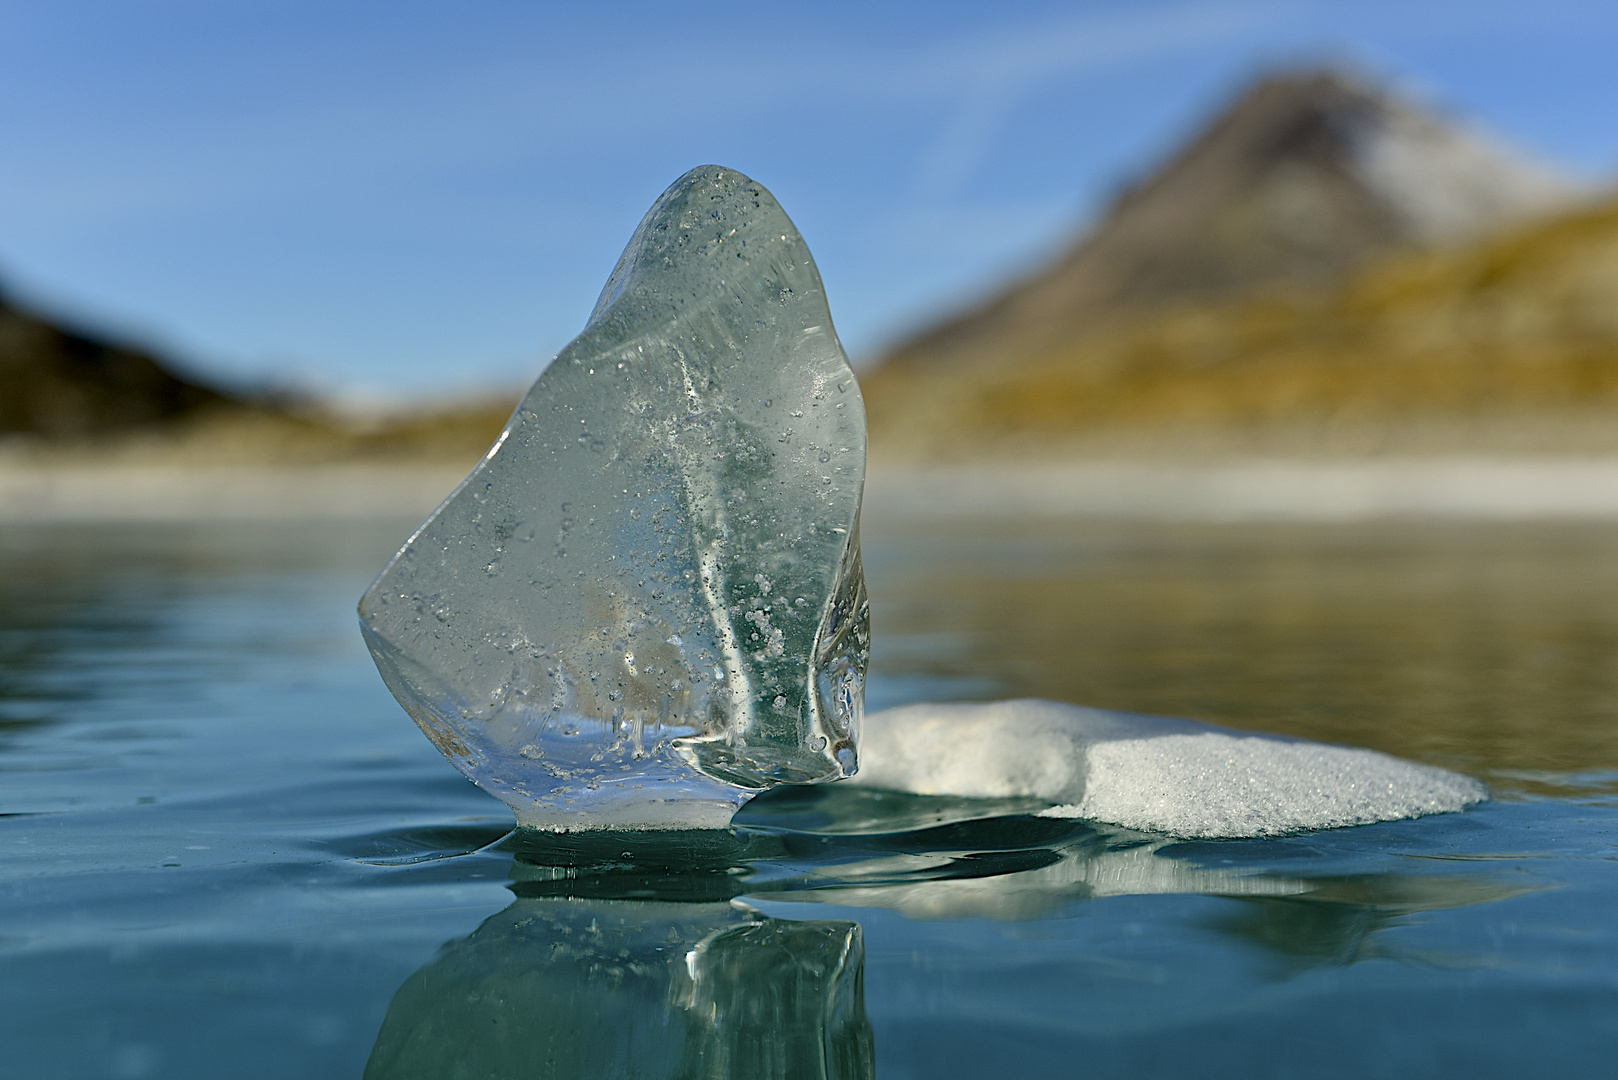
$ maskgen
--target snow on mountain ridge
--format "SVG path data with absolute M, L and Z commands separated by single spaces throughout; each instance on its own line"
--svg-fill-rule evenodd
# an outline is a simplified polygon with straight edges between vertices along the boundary
M 1411 236 L 1420 242 L 1440 243 L 1456 240 L 1522 217 L 1551 212 L 1567 205 L 1583 192 L 1565 176 L 1486 135 L 1378 95 L 1375 116 L 1350 144 L 1350 164 L 1366 186 L 1381 196 L 1389 208 L 1402 216 Z

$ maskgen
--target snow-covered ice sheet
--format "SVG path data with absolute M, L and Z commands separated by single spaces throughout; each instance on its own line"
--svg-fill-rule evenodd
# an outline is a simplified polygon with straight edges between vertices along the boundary
M 1361 824 L 1462 810 L 1488 797 L 1483 785 L 1470 777 L 1377 752 L 1240 732 L 1186 720 L 1112 712 L 1041 700 L 1027 699 L 987 703 L 915 704 L 868 715 L 861 750 L 862 768 L 853 783 L 904 792 L 974 798 L 1032 798 L 1050 803 L 1046 816 L 1082 818 L 1143 831 L 1190 838 L 1254 837 Z

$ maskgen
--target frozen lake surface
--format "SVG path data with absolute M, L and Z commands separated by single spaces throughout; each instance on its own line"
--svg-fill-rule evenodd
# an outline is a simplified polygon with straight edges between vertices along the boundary
M 1598 1075 L 1618 1050 L 1618 527 L 1568 524 L 999 524 L 873 518 L 865 539 L 875 634 L 870 708 L 930 700 L 1039 696 L 1372 748 L 1482 778 L 1495 798 L 1469 812 L 1278 838 L 1180 841 L 1038 814 L 1040 804 L 889 795 L 848 785 L 770 795 L 744 810 L 736 836 L 582 841 L 511 835 L 511 812 L 458 776 L 411 724 L 380 683 L 354 625 L 353 602 L 413 522 L 4 528 L 0 540 L 0 1037 L 6 1073 L 31 1077 L 395 1076 L 676 1074 L 925 1077 L 1016 1075 L 1441 1076 Z

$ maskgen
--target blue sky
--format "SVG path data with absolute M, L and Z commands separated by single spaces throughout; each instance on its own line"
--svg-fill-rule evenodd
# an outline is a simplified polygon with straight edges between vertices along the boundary
M 1057 3 L 563 4 L 486 0 L 459 2 L 0 2 L 0 284 L 16 296 L 150 343 L 217 377 L 290 383 L 357 397 L 434 394 L 519 385 L 577 332 L 623 244 L 651 200 L 687 167 L 712 161 L 742 169 L 774 190 L 815 251 L 845 343 L 856 359 L 1065 242 L 1122 184 L 1144 172 L 1255 72 L 1311 61 L 1349 60 L 1587 180 L 1618 176 L 1618 3 L 1593 2 L 1150 0 Z

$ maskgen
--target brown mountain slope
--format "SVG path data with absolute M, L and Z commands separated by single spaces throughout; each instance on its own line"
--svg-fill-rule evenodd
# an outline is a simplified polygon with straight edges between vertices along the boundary
M 998 448 L 1038 452 L 1123 445 L 1146 431 L 1159 446 L 1173 444 L 1178 434 L 1224 430 L 1237 445 L 1255 432 L 1300 431 L 1307 442 L 1329 428 L 1392 431 L 1426 423 L 1449 424 L 1459 442 L 1444 449 L 1508 448 L 1496 438 L 1502 425 L 1538 425 L 1530 449 L 1567 449 L 1592 431 L 1605 434 L 1602 449 L 1618 449 L 1618 201 L 1535 223 L 1462 248 L 1390 257 L 1327 294 L 1309 296 L 1278 288 L 1223 301 L 1183 302 L 1029 353 L 1018 364 L 937 370 L 884 370 L 866 382 L 874 445 L 891 454 L 958 456 Z M 1479 423 L 1495 432 L 1478 437 Z
M 1120 198 L 1091 233 L 1061 258 L 970 310 L 903 343 L 881 360 L 871 381 L 879 396 L 889 375 L 1016 363 L 1103 326 L 1167 303 L 1228 295 L 1281 282 L 1307 287 L 1327 287 L 1366 262 L 1409 245 L 1453 241 L 1565 203 L 1570 189 L 1548 173 L 1352 77 L 1331 71 L 1274 76 L 1253 86 L 1153 176 Z

